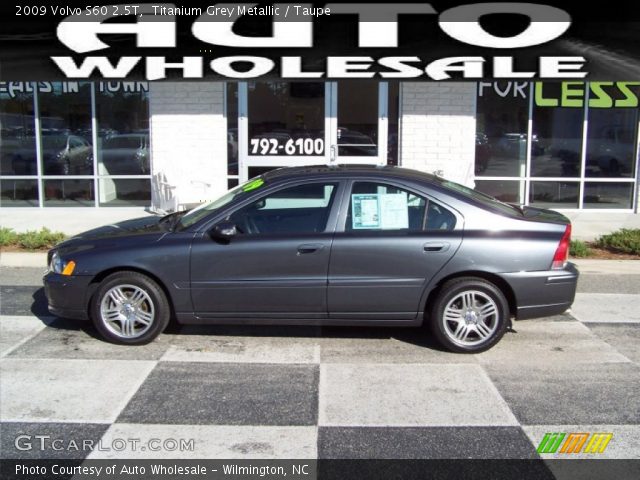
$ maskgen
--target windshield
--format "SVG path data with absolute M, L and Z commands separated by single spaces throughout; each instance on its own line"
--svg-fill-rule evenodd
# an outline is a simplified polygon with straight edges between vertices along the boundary
M 203 204 L 189 211 L 181 217 L 177 227 L 178 230 L 186 228 L 196 223 L 214 211 L 219 209 L 229 204 L 236 199 L 248 192 L 256 190 L 262 187 L 265 183 L 263 177 L 257 177 L 232 189 L 217 199 L 211 202 Z
M 497 208 L 507 213 L 512 213 L 515 211 L 521 212 L 516 206 L 505 203 L 491 196 L 457 183 L 445 180 L 441 182 L 443 186 L 461 193 L 468 197 L 473 199 L 483 204 L 493 208 Z

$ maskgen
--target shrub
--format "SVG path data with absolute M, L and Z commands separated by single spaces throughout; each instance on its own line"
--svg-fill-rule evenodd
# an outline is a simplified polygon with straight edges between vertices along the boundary
M 28 250 L 34 250 L 51 248 L 52 247 L 66 238 L 64 234 L 60 232 L 52 232 L 46 227 L 38 231 L 26 231 L 28 232 L 18 234 L 17 244 L 21 247 Z
M 640 255 L 640 229 L 622 229 L 612 233 L 600 236 L 596 242 L 597 246 L 621 253 Z
M 0 227 L 0 246 L 7 246 L 15 244 L 17 240 L 17 235 L 12 229 L 4 227 Z
M 575 258 L 582 258 L 591 256 L 592 252 L 588 245 L 584 242 L 579 240 L 572 240 L 570 246 L 570 255 Z

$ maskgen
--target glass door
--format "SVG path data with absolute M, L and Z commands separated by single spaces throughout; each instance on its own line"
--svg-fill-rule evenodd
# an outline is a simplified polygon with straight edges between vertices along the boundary
M 354 80 L 337 83 L 331 82 L 331 109 L 329 135 L 330 149 L 330 159 L 331 163 L 348 164 L 372 164 L 383 165 L 387 163 L 388 121 L 388 84 L 384 82 L 379 83 L 369 80 Z
M 308 165 L 349 163 L 370 164 L 387 164 L 387 109 L 388 83 L 377 83 L 370 80 L 344 82 L 242 82 L 238 88 L 239 179 L 241 183 L 275 168 Z
M 324 82 L 274 82 L 244 82 L 239 84 L 239 130 L 240 140 L 239 177 L 240 183 L 275 168 L 319 164 L 325 164 L 329 160 L 327 147 L 328 117 L 330 90 L 329 84 Z

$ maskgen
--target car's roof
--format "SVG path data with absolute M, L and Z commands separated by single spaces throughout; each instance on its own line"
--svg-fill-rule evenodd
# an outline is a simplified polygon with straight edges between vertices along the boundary
M 317 165 L 283 168 L 270 171 L 264 174 L 263 178 L 268 181 L 274 181 L 293 180 L 312 175 L 351 176 L 357 175 L 376 176 L 425 182 L 433 184 L 440 184 L 444 180 L 434 175 L 415 170 L 391 166 L 361 165 L 347 165 L 340 164 L 336 165 Z

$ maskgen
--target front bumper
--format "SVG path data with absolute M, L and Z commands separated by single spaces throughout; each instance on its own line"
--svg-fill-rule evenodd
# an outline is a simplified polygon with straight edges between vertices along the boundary
M 579 273 L 574 263 L 568 263 L 563 270 L 555 270 L 531 272 L 515 272 L 501 275 L 510 286 L 514 292 L 517 309 L 514 313 L 517 320 L 536 318 L 560 314 L 570 308 L 574 300 L 579 276 Z
M 92 277 L 88 276 L 65 276 L 51 272 L 48 272 L 43 278 L 45 293 L 48 303 L 48 309 L 53 314 L 65 318 L 84 320 L 89 320 L 88 312 L 89 288 Z

